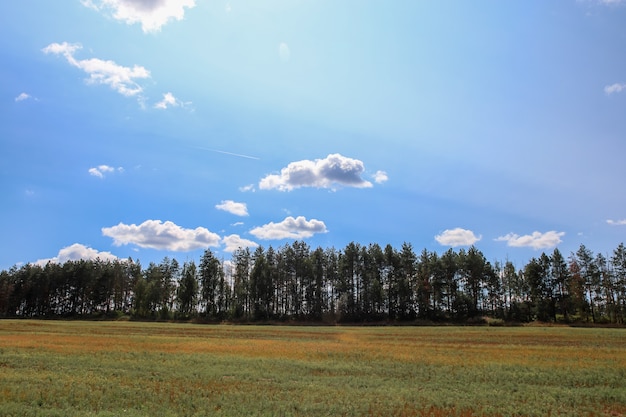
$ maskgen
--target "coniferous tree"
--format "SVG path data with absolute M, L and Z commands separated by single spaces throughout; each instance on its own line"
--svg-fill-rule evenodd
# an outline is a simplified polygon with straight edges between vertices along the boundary
M 459 274 L 458 255 L 450 247 L 440 258 L 440 269 L 443 281 L 442 290 L 442 295 L 445 300 L 445 311 L 449 314 L 453 311 L 453 302 L 459 289 L 459 282 L 458 284 Z
M 502 280 L 504 303 L 506 311 L 505 313 L 505 317 L 510 318 L 511 310 L 512 305 L 520 301 L 518 296 L 517 285 L 518 274 L 514 265 L 511 261 L 507 260 L 504 265 L 501 272 L 502 276 L 501 280 Z
M 195 262 L 189 261 L 184 264 L 181 276 L 176 293 L 178 293 L 176 297 L 178 305 L 178 311 L 183 318 L 188 318 L 193 316 L 196 312 L 196 305 L 199 287 L 196 267 Z
M 233 318 L 238 319 L 244 318 L 249 319 L 251 310 L 250 305 L 250 273 L 252 265 L 251 254 L 249 248 L 241 248 L 233 253 L 233 296 L 231 309 Z
M 0 317 L 10 317 L 10 300 L 13 294 L 13 285 L 11 277 L 10 271 L 1 270 L 0 273 Z
M 530 306 L 532 317 L 544 321 L 548 321 L 549 315 L 546 306 L 546 288 L 547 278 L 549 271 L 549 263 L 547 266 L 546 263 L 547 255 L 543 254 L 540 258 L 532 258 L 526 266 L 524 270 L 524 277 L 529 286 L 530 294 Z
M 250 293 L 252 308 L 252 317 L 257 320 L 262 319 L 268 319 L 271 313 L 270 306 L 273 294 L 270 266 L 263 248 L 260 246 L 255 249 L 253 256 L 252 254 L 253 264 L 250 276 Z
M 327 282 L 326 271 L 327 266 L 326 263 L 326 255 L 324 251 L 320 246 L 312 253 L 311 260 L 313 279 L 313 290 L 311 312 L 311 317 L 317 320 L 321 319 L 324 311 L 328 309 L 326 301 L 328 297 L 326 293 Z
M 401 250 L 398 255 L 398 267 L 395 272 L 398 283 L 398 301 L 399 317 L 402 319 L 411 319 L 415 317 L 416 311 L 414 300 L 415 300 L 414 291 L 416 280 L 416 271 L 417 257 L 410 243 L 406 242 L 402 244 Z
M 587 301 L 589 304 L 593 324 L 596 322 L 596 307 L 595 303 L 596 299 L 596 291 L 599 285 L 599 272 L 597 268 L 597 264 L 594 261 L 594 257 L 593 252 L 581 244 L 578 250 L 573 257 L 574 261 L 577 265 L 586 293 Z
M 203 308 L 203 315 L 209 318 L 213 318 L 217 317 L 220 310 L 220 285 L 223 285 L 224 275 L 224 271 L 223 266 L 210 249 L 207 249 L 202 255 L 199 266 L 200 302 Z
M 361 277 L 360 276 L 360 245 L 350 242 L 339 255 L 339 284 L 337 290 L 339 297 L 338 307 L 342 320 L 354 320 L 357 315 L 357 295 L 359 291 Z
M 613 274 L 607 258 L 599 252 L 595 258 L 596 267 L 598 276 L 597 281 L 598 286 L 595 292 L 595 297 L 596 305 L 598 308 L 598 313 L 600 317 L 604 317 L 610 322 L 614 322 L 615 318 L 615 294 L 613 279 Z
M 479 311 L 482 292 L 481 290 L 486 270 L 485 266 L 486 260 L 483 254 L 475 246 L 471 246 L 464 257 L 463 262 L 464 281 L 466 293 L 470 298 L 472 302 L 471 311 L 469 311 L 470 316 L 476 315 Z
M 415 293 L 417 313 L 419 317 L 427 318 L 431 317 L 430 306 L 430 301 L 432 294 L 433 266 L 430 261 L 431 255 L 426 249 L 423 249 L 416 263 L 416 285 L 414 289 Z
M 551 256 L 550 265 L 551 263 L 551 273 L 553 289 L 556 305 L 555 310 L 563 315 L 563 320 L 568 321 L 570 312 L 572 309 L 572 304 L 569 291 L 570 285 L 570 273 L 564 258 L 558 248 L 555 248 Z
M 326 272 L 325 270 L 327 284 L 330 288 L 328 296 L 328 310 L 331 316 L 336 319 L 339 312 L 338 308 L 340 296 L 338 290 L 340 281 L 339 276 L 339 258 L 338 251 L 332 247 L 325 250 L 325 254 Z
M 623 324 L 625 322 L 626 310 L 626 248 L 622 242 L 614 251 L 611 260 L 614 276 L 616 299 L 616 312 L 617 314 L 616 321 Z
M 387 291 L 388 304 L 387 308 L 389 318 L 393 320 L 401 318 L 400 303 L 401 284 L 398 272 L 400 267 L 399 257 L 397 252 L 390 244 L 386 244 L 384 251 L 384 269 L 383 276 L 385 283 L 385 287 Z
M 494 317 L 499 318 L 504 318 L 504 288 L 502 284 L 502 265 L 497 261 L 493 268 L 488 262 L 486 266 L 485 279 L 485 286 L 487 294 L 487 298 L 489 309 L 489 314 Z
M 365 252 L 363 259 L 363 264 L 364 274 L 368 275 L 367 279 L 369 283 L 368 299 L 369 313 L 372 319 L 378 320 L 384 317 L 386 302 L 384 273 L 385 269 L 385 263 L 383 249 L 377 244 L 370 244 Z

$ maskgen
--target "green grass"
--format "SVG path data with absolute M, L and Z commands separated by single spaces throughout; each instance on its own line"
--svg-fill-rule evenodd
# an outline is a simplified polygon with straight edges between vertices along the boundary
M 619 329 L 580 329 L 560 327 L 328 327 L 214 326 L 162 323 L 27 321 L 0 320 L 0 416 L 443 416 L 447 415 L 522 416 L 593 416 L 626 414 L 626 331 Z

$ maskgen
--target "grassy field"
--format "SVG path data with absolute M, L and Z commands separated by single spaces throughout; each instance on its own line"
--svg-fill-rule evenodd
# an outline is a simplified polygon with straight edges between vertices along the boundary
M 31 321 L 0 320 L 0 416 L 450 416 L 626 416 L 626 331 L 621 329 L 585 329 L 558 327 L 374 327 L 218 326 L 164 323 Z

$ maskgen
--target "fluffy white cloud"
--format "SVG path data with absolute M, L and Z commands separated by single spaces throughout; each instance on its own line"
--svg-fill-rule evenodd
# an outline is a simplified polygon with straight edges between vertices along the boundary
M 281 42 L 279 46 L 279 55 L 281 62 L 285 62 L 289 61 L 290 57 L 290 51 L 289 47 L 285 42 Z
M 605 221 L 610 225 L 615 226 L 619 226 L 626 225 L 626 219 L 616 220 L 609 219 Z
M 28 94 L 23 92 L 16 97 L 15 98 L 15 102 L 18 102 L 26 100 L 32 97 Z
M 155 104 L 154 107 L 158 109 L 166 109 L 169 107 L 183 107 L 187 106 L 192 103 L 186 102 L 188 103 L 182 101 L 175 97 L 172 93 L 168 92 L 168 93 L 163 94 L 163 99 Z
M 622 83 L 616 83 L 614 84 L 605 86 L 604 88 L 604 92 L 608 95 L 615 93 L 619 93 L 626 89 L 626 84 Z
M 231 234 L 233 235 L 226 236 L 222 239 L 222 243 L 225 245 L 224 252 L 233 252 L 239 249 L 246 248 L 253 248 L 259 246 L 256 242 L 246 239 L 242 238 L 236 234 Z
M 444 230 L 444 232 L 440 234 L 435 236 L 435 240 L 441 245 L 454 247 L 461 246 L 471 246 L 482 238 L 482 236 L 476 236 L 473 231 L 465 229 L 459 228 L 450 229 Z
M 386 172 L 384 171 L 378 170 L 373 176 L 374 181 L 378 184 L 381 184 L 387 181 L 388 180 L 388 176 Z
M 68 261 L 87 260 L 92 260 L 99 259 L 103 261 L 112 261 L 118 259 L 117 257 L 109 252 L 101 252 L 81 244 L 76 243 L 72 245 L 61 249 L 56 257 L 36 261 L 35 264 L 43 266 L 49 262 L 62 264 Z
M 198 227 L 195 229 L 186 229 L 181 227 L 170 221 L 162 222 L 159 220 L 148 220 L 139 225 L 133 224 L 129 225 L 121 223 L 115 226 L 102 228 L 103 235 L 113 238 L 115 246 L 131 244 L 144 248 L 150 248 L 159 250 L 182 251 L 189 251 L 209 247 L 219 246 L 220 240 L 220 236 L 202 227 Z
M 105 174 L 109 173 L 118 172 L 123 172 L 125 168 L 119 167 L 117 169 L 106 165 L 100 165 L 97 167 L 93 167 L 88 170 L 88 173 L 93 176 L 95 176 L 99 178 L 104 178 Z
M 102 60 L 97 58 L 78 60 L 74 57 L 75 52 L 83 47 L 79 44 L 70 44 L 65 42 L 61 43 L 53 43 L 42 49 L 44 53 L 48 54 L 63 55 L 71 65 L 81 69 L 89 75 L 87 82 L 94 84 L 102 84 L 107 85 L 119 93 L 128 97 L 140 95 L 144 90 L 136 81 L 150 77 L 150 73 L 146 68 L 136 65 L 131 68 L 118 65 L 114 61 L 106 60 Z
M 249 233 L 260 239 L 269 240 L 292 239 L 302 239 L 310 237 L 317 233 L 327 233 L 326 225 L 321 221 L 315 219 L 307 220 L 302 215 L 296 218 L 289 216 L 279 223 L 269 222 L 271 223 L 252 229 Z
M 128 24 L 140 23 L 144 32 L 155 32 L 160 31 L 162 27 L 172 19 L 181 20 L 184 18 L 185 8 L 191 8 L 195 7 L 195 0 L 81 0 L 83 5 L 98 11 L 102 11 L 111 10 L 113 18 L 126 22 Z
M 497 238 L 494 240 L 507 242 L 507 246 L 514 247 L 530 247 L 536 250 L 555 247 L 562 242 L 561 237 L 565 235 L 565 232 L 547 231 L 549 232 L 541 233 L 536 231 L 529 235 L 524 235 L 522 236 L 512 233 Z
M 305 187 L 330 188 L 336 185 L 340 185 L 361 188 L 372 187 L 372 184 L 361 177 L 365 170 L 363 162 L 359 160 L 346 157 L 339 154 L 330 154 L 325 159 L 305 160 L 289 163 L 287 167 L 281 169 L 280 174 L 275 174 L 269 175 L 262 179 L 259 184 L 260 189 L 277 189 L 281 191 L 290 191 L 296 188 Z
M 244 203 L 235 202 L 232 200 L 223 200 L 221 203 L 215 206 L 217 209 L 225 211 L 238 216 L 248 216 L 249 214 L 247 209 L 247 205 Z

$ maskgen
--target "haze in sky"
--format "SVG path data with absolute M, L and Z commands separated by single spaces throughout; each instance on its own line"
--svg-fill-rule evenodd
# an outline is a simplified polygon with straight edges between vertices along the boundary
M 298 239 L 316 246 L 342 248 L 350 242 L 398 246 L 407 241 L 417 250 L 441 251 L 475 245 L 491 260 L 522 262 L 558 247 L 566 256 L 583 244 L 595 252 L 610 253 L 626 236 L 626 2 L 618 0 L 441 1 L 161 0 L 23 0 L 0 2 L 0 246 L 0 269 L 19 264 L 87 258 L 134 258 L 146 264 L 167 257 L 196 261 L 207 247 L 226 260 L 237 247 L 280 246 Z

